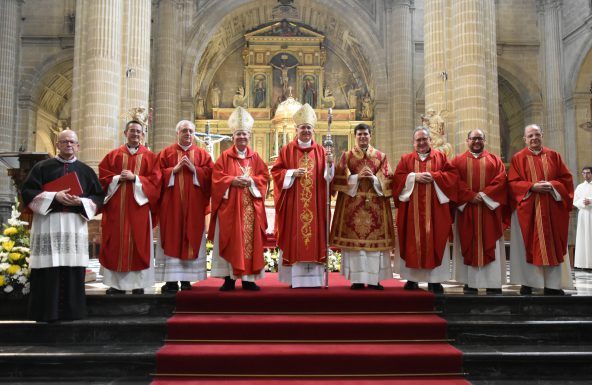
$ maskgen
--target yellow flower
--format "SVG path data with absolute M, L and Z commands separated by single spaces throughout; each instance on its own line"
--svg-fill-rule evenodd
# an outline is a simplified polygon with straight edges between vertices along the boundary
M 3 234 L 7 236 L 13 235 L 18 233 L 18 232 L 17 228 L 13 227 L 9 227 L 4 230 Z
M 23 257 L 23 254 L 17 252 L 13 252 L 8 255 L 9 260 L 13 262 L 15 262 L 19 260 Z
M 10 265 L 7 270 L 8 274 L 13 275 L 17 273 L 21 268 L 19 265 Z
M 11 251 L 14 246 L 15 242 L 13 241 L 2 242 L 2 247 L 7 251 Z
M 5 284 L 5 279 L 3 275 L 0 275 L 0 287 L 4 286 Z

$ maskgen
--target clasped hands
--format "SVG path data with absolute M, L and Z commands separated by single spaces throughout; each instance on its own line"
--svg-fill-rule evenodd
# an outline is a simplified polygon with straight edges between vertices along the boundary
M 181 168 L 185 166 L 186 167 L 193 173 L 197 172 L 196 171 L 195 165 L 190 160 L 185 154 L 173 169 L 174 174 L 178 173 L 181 169 Z
M 70 188 L 67 189 L 63 190 L 62 190 L 56 193 L 55 198 L 58 202 L 64 206 L 78 206 L 82 205 L 82 201 L 81 200 L 78 196 L 69 194 Z
M 123 170 L 120 175 L 120 179 L 119 180 L 120 182 L 127 181 L 134 181 L 135 179 L 135 174 L 129 170 Z
M 372 178 L 374 175 L 371 169 L 367 166 L 366 166 L 362 168 L 362 169 L 358 174 L 360 178 Z
M 251 183 L 251 179 L 249 177 L 241 176 L 237 176 L 231 181 L 231 186 L 242 188 L 250 187 Z
M 415 174 L 415 181 L 419 183 L 426 184 L 432 183 L 433 182 L 433 178 L 431 174 L 428 172 L 421 172 Z
M 533 192 L 540 193 L 549 193 L 553 191 L 553 187 L 551 183 L 547 181 L 541 181 L 533 184 L 533 186 L 529 189 Z

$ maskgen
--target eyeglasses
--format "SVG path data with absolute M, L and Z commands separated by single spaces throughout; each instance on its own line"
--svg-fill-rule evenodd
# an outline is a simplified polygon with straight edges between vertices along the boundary
M 471 141 L 475 142 L 478 141 L 485 141 L 485 138 L 481 137 L 469 137 L 468 139 Z
M 583 171 L 582 174 L 592 174 L 592 172 L 588 171 Z
M 60 144 L 78 144 L 78 141 L 68 140 L 61 140 L 57 142 Z

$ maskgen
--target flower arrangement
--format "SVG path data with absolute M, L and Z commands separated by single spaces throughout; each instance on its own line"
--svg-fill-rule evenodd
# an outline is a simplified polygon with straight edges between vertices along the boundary
M 11 218 L 7 219 L 7 224 L 3 224 L 3 230 L 0 236 L 0 295 L 7 295 L 18 296 L 27 295 L 30 290 L 30 285 L 29 281 L 30 269 L 29 265 L 30 261 L 30 241 L 29 230 L 25 227 L 28 223 L 19 219 L 20 213 L 18 210 L 18 199 L 12 207 Z

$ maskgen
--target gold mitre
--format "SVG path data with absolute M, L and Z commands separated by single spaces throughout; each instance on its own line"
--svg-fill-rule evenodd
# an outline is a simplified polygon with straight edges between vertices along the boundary
M 138 122 L 139 123 L 144 127 L 148 126 L 149 120 L 149 111 L 143 106 L 137 106 L 139 107 L 130 108 L 127 115 L 129 120 Z
M 316 114 L 313 108 L 307 103 L 306 103 L 293 115 L 293 119 L 296 125 L 299 126 L 304 124 L 308 124 L 315 128 L 317 121 Z
M 233 111 L 228 120 L 228 125 L 232 132 L 241 131 L 245 131 L 251 133 L 254 124 L 254 120 L 247 110 L 239 106 Z

